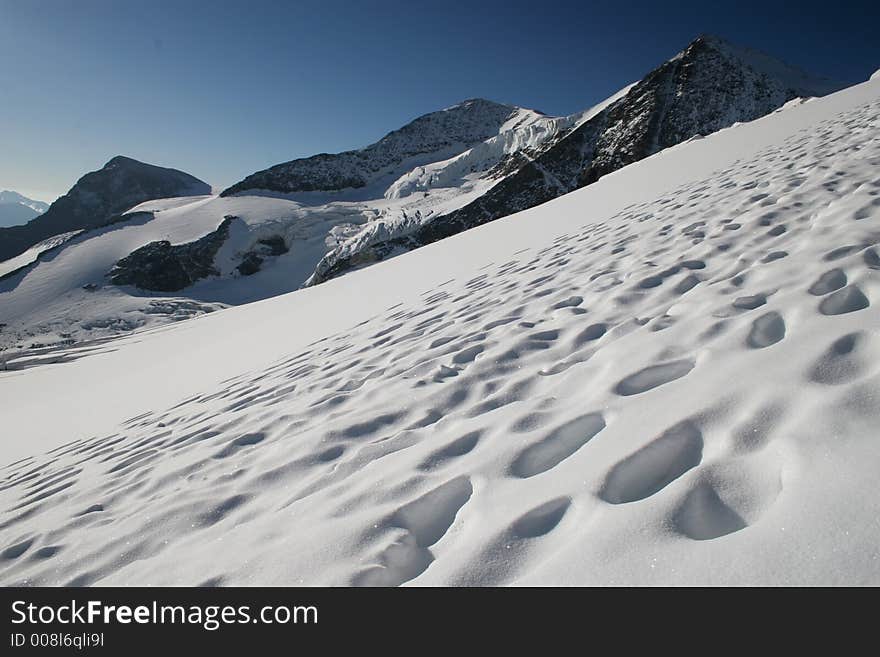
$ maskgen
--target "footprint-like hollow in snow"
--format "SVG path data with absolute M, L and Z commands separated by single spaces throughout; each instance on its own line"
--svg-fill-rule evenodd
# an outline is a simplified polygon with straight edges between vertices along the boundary
M 398 509 L 391 518 L 391 524 L 408 530 L 415 538 L 418 546 L 427 547 L 439 541 L 453 523 L 459 510 L 470 498 L 473 491 L 470 479 L 466 476 L 460 476 L 445 483 Z
M 59 552 L 65 548 L 61 545 L 51 545 L 42 547 L 35 551 L 31 558 L 37 560 L 49 559 L 56 555 Z
M 574 307 L 578 306 L 583 302 L 583 298 L 580 296 L 572 296 L 564 300 L 558 302 L 551 307 L 554 309 L 560 309 Z
M 9 560 L 16 559 L 26 552 L 30 548 L 34 541 L 34 537 L 31 537 L 24 540 L 21 540 L 14 544 L 5 548 L 0 553 L 0 559 L 5 560 Z
M 864 248 L 862 245 L 855 244 L 853 245 L 849 245 L 837 248 L 825 254 L 822 260 L 831 261 L 848 256 Z
M 818 383 L 834 385 L 849 382 L 861 375 L 872 360 L 871 356 L 876 354 L 869 354 L 869 335 L 865 332 L 855 332 L 844 335 L 835 340 L 813 365 L 809 373 L 810 380 Z
M 510 470 L 513 475 L 523 478 L 527 478 L 544 472 L 554 467 L 573 454 L 603 429 L 607 426 L 601 413 L 590 413 L 576 418 L 555 429 L 543 439 L 521 451 L 511 464 Z
M 600 498 L 612 504 L 619 504 L 633 502 L 644 499 L 658 492 L 692 468 L 697 466 L 702 460 L 703 437 L 699 428 L 692 420 L 686 420 L 673 426 L 651 442 L 615 465 L 608 474 L 599 493 Z
M 760 307 L 766 303 L 766 296 L 762 294 L 758 294 L 756 295 L 740 297 L 734 300 L 733 305 L 735 308 L 745 310 L 751 310 Z
M 576 350 L 588 342 L 594 341 L 602 337 L 607 332 L 607 325 L 603 323 L 597 323 L 586 327 L 575 337 L 572 343 L 572 349 Z
M 686 260 L 681 262 L 680 265 L 685 268 L 690 270 L 699 269 L 704 269 L 706 266 L 704 260 Z
M 384 550 L 380 556 L 380 565 L 373 566 L 356 575 L 352 583 L 357 586 L 396 586 L 412 579 L 424 572 L 435 558 L 428 548 L 442 538 L 454 521 L 458 512 L 470 498 L 473 492 L 472 485 L 468 476 L 461 476 L 447 482 L 398 509 L 387 522 L 392 526 L 408 530 L 404 536 Z
M 675 293 L 680 294 L 684 294 L 700 283 L 700 278 L 693 274 L 688 274 L 678 283 L 674 289 Z
M 434 452 L 423 461 L 418 467 L 423 471 L 435 469 L 451 459 L 467 454 L 475 448 L 482 434 L 482 430 L 474 430 L 454 440 L 442 448 Z
M 748 346 L 754 348 L 764 348 L 774 344 L 780 341 L 785 337 L 786 329 L 785 323 L 781 315 L 777 311 L 772 311 L 762 315 L 753 321 L 750 331 L 746 340 Z
M 845 287 L 831 294 L 823 299 L 819 306 L 819 311 L 825 315 L 839 315 L 864 309 L 870 306 L 870 302 L 858 286 L 853 284 Z
M 711 540 L 735 532 L 748 526 L 744 520 L 720 498 L 716 490 L 708 482 L 701 482 L 688 493 L 680 505 L 673 514 L 672 521 L 675 528 L 684 535 L 695 540 Z
M 216 524 L 225 518 L 233 511 L 249 501 L 250 496 L 242 494 L 238 494 L 229 497 L 200 515 L 197 519 L 197 526 L 206 527 Z
M 681 359 L 647 367 L 624 378 L 614 388 L 615 393 L 622 396 L 628 396 L 642 393 L 685 376 L 693 369 L 695 362 L 691 359 Z
M 484 347 L 481 345 L 476 345 L 462 350 L 455 354 L 452 359 L 452 362 L 459 365 L 465 365 L 475 360 L 479 354 L 484 351 Z
M 822 296 L 829 293 L 844 287 L 847 283 L 847 278 L 842 269 L 836 268 L 823 273 L 808 289 L 809 293 L 816 296 Z
M 515 521 L 511 527 L 511 533 L 518 538 L 534 538 L 545 535 L 554 529 L 560 522 L 570 506 L 571 498 L 564 496 L 549 501 L 529 511 Z
M 243 448 L 257 444 L 264 440 L 265 434 L 257 432 L 243 435 L 235 439 L 229 443 L 221 450 L 214 455 L 214 458 L 225 458 L 233 454 Z

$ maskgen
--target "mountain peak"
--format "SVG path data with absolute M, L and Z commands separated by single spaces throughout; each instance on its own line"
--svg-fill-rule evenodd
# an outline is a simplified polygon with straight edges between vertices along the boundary
M 149 167 L 153 166 L 129 157 L 121 155 L 117 155 L 110 159 L 101 169 L 112 169 L 118 167 L 127 167 L 136 166 Z
M 448 111 L 457 109 L 476 110 L 487 108 L 498 108 L 515 109 L 514 106 L 482 98 L 468 98 L 441 111 Z
M 731 62 L 750 68 L 758 74 L 777 81 L 792 90 L 794 95 L 804 97 L 826 95 L 842 89 L 845 85 L 826 77 L 810 74 L 781 60 L 756 49 L 741 46 L 717 35 L 703 33 L 695 38 L 685 49 L 670 61 L 682 59 L 695 60 L 710 53 Z
M 707 33 L 701 33 L 692 41 L 690 45 L 699 44 L 703 44 L 717 47 L 732 46 L 733 44 L 728 40 L 718 35 Z
M 30 207 L 39 212 L 43 212 L 47 209 L 49 204 L 42 201 L 29 198 L 13 190 L 0 190 L 0 203 L 16 203 Z
M 65 195 L 59 198 L 42 214 L 25 225 L 6 228 L 0 238 L 0 260 L 5 260 L 21 253 L 31 246 L 47 238 L 75 230 L 98 228 L 113 217 L 144 201 L 160 198 L 211 194 L 211 189 L 208 184 L 182 171 L 148 164 L 123 156 L 114 156 L 101 169 L 84 174 Z
M 505 125 L 521 108 L 480 98 L 470 98 L 450 107 L 419 116 L 400 128 L 389 133 L 376 142 L 364 148 L 333 154 L 322 154 L 285 162 L 255 173 L 222 192 L 221 197 L 257 190 L 283 194 L 310 192 L 334 192 L 364 188 L 382 179 L 396 179 L 417 161 L 439 161 L 457 155 L 499 133 Z

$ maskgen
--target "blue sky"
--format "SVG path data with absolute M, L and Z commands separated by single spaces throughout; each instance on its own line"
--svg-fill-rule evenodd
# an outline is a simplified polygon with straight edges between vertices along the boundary
M 673 2 L 542 2 L 459 0 L 262 1 L 0 0 L 0 185 L 48 201 L 65 192 L 84 172 L 98 168 L 117 153 L 187 171 L 214 185 L 224 187 L 254 171 L 292 158 L 364 146 L 419 115 L 471 97 L 483 97 L 561 115 L 586 108 L 649 71 L 703 32 L 718 34 L 740 44 L 757 48 L 810 71 L 855 84 L 880 67 L 880 2 Z

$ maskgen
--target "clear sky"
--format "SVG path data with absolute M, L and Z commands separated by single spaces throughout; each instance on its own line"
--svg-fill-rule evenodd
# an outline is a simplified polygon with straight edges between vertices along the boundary
M 49 202 L 66 191 L 83 173 L 99 168 L 117 153 L 186 171 L 222 188 L 257 170 L 298 157 L 365 146 L 417 116 L 471 97 L 482 97 L 562 115 L 584 109 L 645 74 L 705 31 L 763 51 L 808 70 L 850 83 L 863 81 L 880 66 L 880 2 L 765 0 L 679 2 L 467 0 L 278 0 L 209 0 L 0 0 L 0 189 L 9 188 Z

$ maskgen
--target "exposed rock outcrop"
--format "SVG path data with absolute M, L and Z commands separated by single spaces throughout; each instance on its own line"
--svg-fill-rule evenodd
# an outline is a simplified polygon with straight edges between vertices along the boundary
M 216 230 L 195 241 L 183 244 L 174 245 L 165 240 L 150 243 L 136 250 L 118 262 L 109 274 L 110 282 L 116 285 L 133 285 L 143 290 L 163 292 L 171 292 L 178 291 L 206 277 L 220 275 L 213 264 L 216 254 L 229 235 L 229 227 L 235 217 L 227 216 Z

